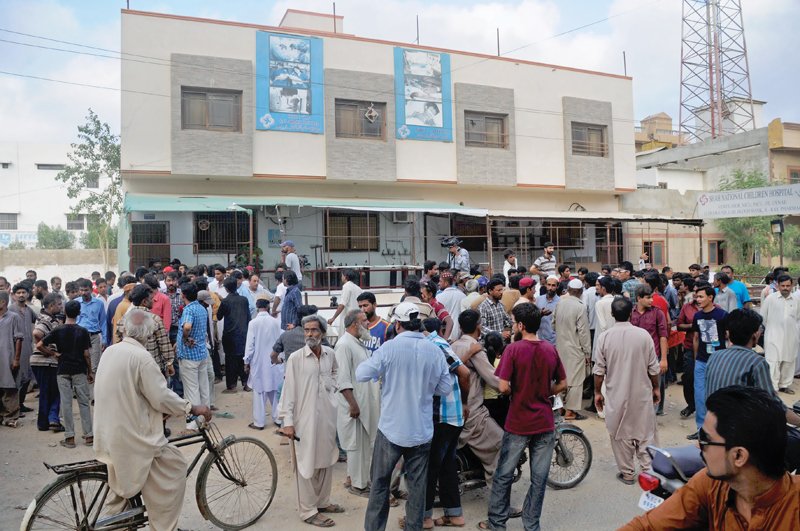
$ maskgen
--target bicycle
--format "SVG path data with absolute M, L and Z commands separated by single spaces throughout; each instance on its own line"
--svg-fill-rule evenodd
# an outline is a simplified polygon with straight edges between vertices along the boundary
M 277 467 L 275 458 L 265 443 L 253 438 L 230 435 L 224 438 L 213 423 L 202 423 L 198 432 L 171 438 L 170 442 L 179 447 L 203 444 L 187 470 L 187 479 L 205 453 L 210 452 L 200 466 L 195 487 L 197 504 L 202 516 L 221 529 L 238 530 L 250 526 L 263 516 L 273 501 L 277 483 Z M 110 494 L 106 465 L 96 460 L 56 465 L 43 464 L 59 476 L 38 493 L 27 509 L 20 531 L 51 530 L 95 531 L 136 530 L 148 524 L 147 512 L 140 493 L 128 500 L 126 508 L 120 514 L 109 514 L 106 501 Z

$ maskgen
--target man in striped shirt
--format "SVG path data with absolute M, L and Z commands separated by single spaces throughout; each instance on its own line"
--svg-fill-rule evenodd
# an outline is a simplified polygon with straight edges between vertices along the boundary
M 794 425 L 800 424 L 800 416 L 788 409 L 778 397 L 772 384 L 769 365 L 764 357 L 752 350 L 759 338 L 762 319 L 758 313 L 749 309 L 737 309 L 728 314 L 725 320 L 731 347 L 717 351 L 709 360 L 706 373 L 706 398 L 719 389 L 735 385 L 760 388 L 774 396 L 785 409 L 787 422 Z
M 469 415 L 467 404 L 469 385 L 469 370 L 452 350 L 448 342 L 437 334 L 443 325 L 438 318 L 427 318 L 422 323 L 427 340 L 439 347 L 448 364 L 453 387 L 447 395 L 434 396 L 433 407 L 434 431 L 430 449 L 427 480 L 426 499 L 423 527 L 444 526 L 453 526 L 462 527 L 465 523 L 459 494 L 456 455 L 459 436 L 463 428 L 465 417 Z M 437 489 L 445 515 L 433 521 L 433 505 Z

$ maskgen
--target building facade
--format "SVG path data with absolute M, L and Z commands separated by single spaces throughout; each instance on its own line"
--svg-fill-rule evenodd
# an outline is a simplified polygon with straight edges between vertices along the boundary
M 68 230 L 76 236 L 76 247 L 80 247 L 80 236 L 87 231 L 91 212 L 73 214 L 70 207 L 78 201 L 67 198 L 66 185 L 55 178 L 68 162 L 67 156 L 71 148 L 65 144 L 0 143 L 0 178 L 4 184 L 3 200 L 0 209 L 0 248 L 6 248 L 14 242 L 20 242 L 27 248 L 36 247 L 38 239 L 37 234 L 38 224 L 44 223 L 52 227 L 60 227 Z M 107 186 L 108 178 L 98 178 L 96 182 L 90 183 L 100 190 Z
M 783 184 L 800 184 L 800 124 L 785 122 L 775 118 L 768 126 L 745 132 L 668 149 L 662 148 L 636 154 L 638 192 L 621 198 L 621 209 L 633 213 L 642 213 L 657 209 L 669 217 L 697 218 L 696 206 L 699 196 L 705 191 L 717 190 L 721 179 L 731 176 L 736 170 L 761 172 L 771 182 Z M 694 262 L 707 263 L 713 268 L 726 263 L 729 259 L 725 244 L 725 236 L 712 219 L 700 227 L 674 226 L 656 222 L 632 222 L 624 224 L 625 254 L 630 255 L 645 251 L 649 252 L 655 266 L 674 265 L 681 267 Z M 776 261 L 778 257 L 754 257 L 765 264 Z M 792 215 L 787 218 L 787 223 L 797 223 L 798 216 Z
M 122 55 L 140 60 L 122 60 L 122 172 L 126 201 L 120 233 L 119 264 L 133 267 L 176 257 L 187 263 L 227 263 L 254 248 L 268 271 L 279 258 L 278 242 L 290 238 L 307 258 L 311 284 L 324 285 L 329 269 L 354 265 L 371 271 L 373 285 L 391 285 L 395 270 L 446 256 L 438 238 L 452 234 L 462 237 L 475 263 L 498 267 L 505 247 L 516 249 L 525 264 L 537 257 L 545 240 L 557 242 L 560 260 L 577 263 L 618 262 L 622 257 L 622 221 L 658 218 L 652 214 L 632 215 L 620 212 L 619 197 L 636 189 L 632 80 L 626 76 L 347 35 L 342 17 L 288 10 L 278 27 L 124 10 L 122 14 Z

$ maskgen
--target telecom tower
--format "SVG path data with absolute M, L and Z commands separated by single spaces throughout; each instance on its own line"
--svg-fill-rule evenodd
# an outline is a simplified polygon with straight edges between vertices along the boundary
M 682 41 L 679 128 L 685 142 L 695 142 L 754 129 L 755 121 L 751 86 L 740 0 L 683 0 L 682 15 Z

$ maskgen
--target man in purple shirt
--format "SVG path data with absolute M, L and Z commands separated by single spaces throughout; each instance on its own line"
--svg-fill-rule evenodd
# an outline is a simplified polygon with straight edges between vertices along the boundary
M 657 415 L 664 416 L 665 388 L 665 380 L 664 376 L 668 365 L 666 355 L 668 351 L 668 340 L 669 330 L 665 314 L 659 309 L 653 306 L 653 295 L 652 288 L 647 284 L 641 284 L 635 289 L 636 305 L 631 314 L 631 324 L 648 332 L 653 340 L 661 371 L 660 386 L 661 397 L 657 409 Z

